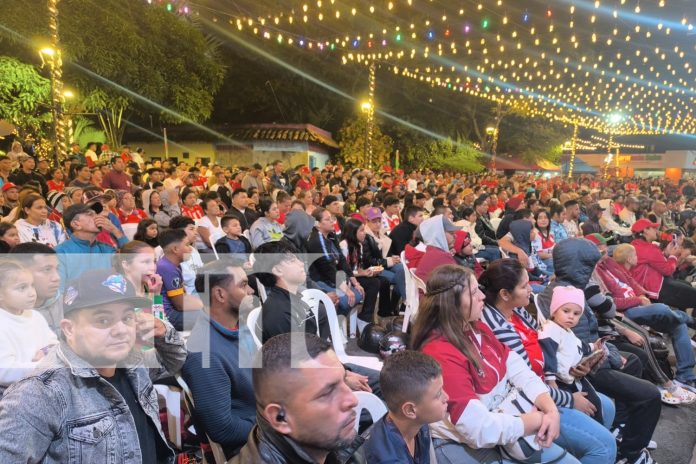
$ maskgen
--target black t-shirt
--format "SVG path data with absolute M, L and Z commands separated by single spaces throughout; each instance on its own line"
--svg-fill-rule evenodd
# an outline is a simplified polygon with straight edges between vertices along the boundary
M 158 457 L 164 460 L 166 455 L 157 430 L 137 400 L 136 395 L 124 369 L 117 368 L 114 377 L 104 377 L 123 397 L 133 417 L 137 431 L 142 458 L 142 463 L 159 463 Z

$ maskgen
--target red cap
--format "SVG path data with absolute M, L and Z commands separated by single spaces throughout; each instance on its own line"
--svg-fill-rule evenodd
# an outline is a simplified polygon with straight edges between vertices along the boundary
M 2 188 L 2 192 L 5 192 L 13 188 L 18 189 L 18 188 L 15 184 L 11 182 L 6 182 L 8 183 L 3 184 Z
M 509 209 L 516 210 L 519 208 L 522 203 L 522 199 L 518 197 L 514 197 L 510 198 L 506 204 L 506 205 Z
M 659 224 L 651 222 L 647 219 L 643 218 L 635 222 L 631 228 L 632 233 L 639 233 L 643 232 L 646 228 L 659 228 Z
M 458 230 L 460 231 L 455 232 L 454 250 L 458 253 L 465 247 L 469 245 L 471 241 L 469 233 L 463 230 Z

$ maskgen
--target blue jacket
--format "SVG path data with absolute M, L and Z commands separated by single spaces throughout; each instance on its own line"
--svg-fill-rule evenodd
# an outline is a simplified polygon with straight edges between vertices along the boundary
M 85 272 L 89 270 L 100 269 L 107 269 L 112 267 L 112 256 L 116 251 L 113 247 L 97 241 L 91 242 L 73 236 L 54 248 L 59 258 L 59 271 L 61 279 L 61 290 L 63 290 L 68 282 L 77 278 Z M 118 241 L 119 246 L 125 245 L 128 241 L 128 237 L 122 236 Z
M 236 454 L 246 443 L 249 433 L 256 422 L 256 406 L 252 383 L 251 361 L 254 347 L 251 335 L 243 324 L 241 340 L 239 331 L 226 328 L 213 320 L 206 314 L 202 314 L 198 319 L 187 342 L 189 354 L 181 373 L 191 390 L 195 407 L 195 422 L 206 431 L 208 437 L 222 446 L 227 459 Z
M 392 421 L 388 419 L 388 414 L 377 421 L 370 430 L 369 436 L 363 446 L 363 451 L 367 462 L 371 464 L 430 464 L 431 439 L 428 425 L 423 426 L 416 437 L 415 456 L 411 456 L 406 445 L 405 441 L 400 432 Z

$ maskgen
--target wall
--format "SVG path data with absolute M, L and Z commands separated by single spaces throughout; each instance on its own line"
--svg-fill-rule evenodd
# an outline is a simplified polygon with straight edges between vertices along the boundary
M 169 157 L 177 157 L 179 162 L 184 161 L 191 165 L 199 158 L 205 157 L 210 158 L 213 163 L 215 159 L 215 147 L 212 143 L 188 142 L 176 143 L 169 140 Z M 129 145 L 134 152 L 137 147 L 142 147 L 145 151 L 145 157 L 146 161 L 154 157 L 165 158 L 164 142 L 156 143 L 144 143 L 136 141 L 129 141 Z M 189 153 L 189 159 L 182 158 L 184 151 Z

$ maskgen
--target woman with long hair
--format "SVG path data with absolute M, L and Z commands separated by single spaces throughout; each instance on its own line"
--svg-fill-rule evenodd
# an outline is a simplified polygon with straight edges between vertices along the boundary
M 133 240 L 122 247 L 114 256 L 112 261 L 114 269 L 125 278 L 128 288 L 132 290 L 136 296 L 145 297 L 149 295 L 159 295 L 162 287 L 162 278 L 156 273 L 155 254 L 154 250 L 149 244 L 137 240 Z
M 225 235 L 222 229 L 220 220 L 221 212 L 219 195 L 215 192 L 208 192 L 203 198 L 201 204 L 204 216 L 196 220 L 196 224 L 198 228 L 199 239 L 196 243 L 196 247 L 200 250 L 212 250 L 217 240 Z
M 151 218 L 155 220 L 160 227 L 168 227 L 172 216 L 164 208 L 162 197 L 156 189 L 149 189 L 142 192 L 142 201 L 143 209 Z
M 353 307 L 363 300 L 365 291 L 353 273 L 335 238 L 334 225 L 335 220 L 332 214 L 323 208 L 317 208 L 312 215 L 315 221 L 313 229 L 307 241 L 307 252 L 318 257 L 311 262 L 309 269 L 310 277 L 324 292 L 335 292 L 339 298 L 337 310 L 340 314 L 347 316 Z M 344 281 L 338 281 L 339 271 L 346 276 Z
M 537 233 L 535 238 L 532 242 L 532 247 L 536 252 L 539 258 L 546 266 L 546 270 L 548 274 L 553 274 L 553 264 L 552 253 L 555 242 L 553 234 L 551 231 L 551 218 L 548 211 L 545 209 L 539 209 L 534 216 Z
M 278 221 L 280 214 L 277 202 L 267 199 L 261 199 L 257 209 L 261 216 L 251 225 L 249 230 L 251 239 L 250 240 L 251 244 L 254 249 L 265 243 L 280 240 L 283 236 L 283 227 Z
M 356 278 L 365 291 L 365 298 L 363 304 L 363 309 L 359 315 L 359 329 L 362 330 L 366 324 L 373 322 L 373 315 L 379 293 L 380 299 L 380 316 L 384 317 L 392 315 L 390 304 L 391 299 L 390 292 L 390 282 L 378 276 L 384 268 L 373 263 L 374 259 L 368 249 L 365 225 L 357 219 L 349 219 L 344 226 L 342 235 L 343 239 L 339 245 Z
M 491 263 L 479 279 L 486 298 L 482 321 L 490 327 L 498 340 L 517 353 L 538 376 L 543 380 L 548 366 L 538 339 L 539 324 L 526 310 L 531 293 L 528 274 L 520 262 L 514 259 L 502 259 Z M 602 394 L 598 394 L 601 401 L 601 411 L 597 409 L 582 392 L 571 392 L 547 385 L 550 394 L 559 409 L 561 420 L 560 437 L 554 442 L 570 452 L 584 464 L 598 464 L 614 462 L 616 454 L 616 443 L 610 431 L 615 414 L 615 409 L 611 400 Z M 602 423 L 594 420 L 591 416 L 602 419 Z M 576 372 L 578 378 L 584 377 L 581 372 Z
M 29 193 L 22 198 L 18 208 L 18 218 L 14 223 L 19 235 L 21 243 L 32 242 L 41 243 L 53 247 L 57 246 L 66 239 L 65 234 L 61 226 L 57 223 L 48 219 L 48 210 L 45 199 L 37 193 Z
M 509 464 L 501 449 L 515 444 L 520 439 L 534 435 L 542 451 L 534 454 L 532 462 L 551 462 L 574 463 L 579 462 L 552 442 L 559 436 L 560 420 L 559 412 L 544 383 L 518 354 L 499 342 L 493 333 L 480 319 L 484 306 L 484 297 L 471 270 L 458 265 L 443 265 L 433 271 L 428 281 L 425 295 L 421 300 L 412 333 L 412 348 L 432 356 L 441 364 L 445 390 L 450 397 L 448 405 L 449 417 L 430 426 L 438 462 L 463 464 L 500 462 Z M 518 415 L 498 411 L 502 399 L 513 394 L 515 388 L 537 407 Z

